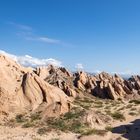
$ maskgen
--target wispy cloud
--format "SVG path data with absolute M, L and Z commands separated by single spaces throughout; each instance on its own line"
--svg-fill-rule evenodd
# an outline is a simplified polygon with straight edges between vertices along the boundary
M 46 59 L 41 59 L 37 58 L 27 55 L 22 56 L 18 56 L 11 54 L 8 53 L 2 50 L 0 50 L 0 54 L 6 55 L 7 56 L 11 58 L 15 61 L 24 66 L 31 67 L 45 66 L 50 65 L 50 64 L 55 66 L 60 67 L 62 66 L 62 62 L 58 60 L 52 58 Z
M 60 40 L 58 40 L 46 37 L 39 37 L 38 40 L 41 41 L 49 43 L 60 43 Z
M 34 36 L 30 37 L 26 37 L 26 40 L 35 41 L 37 41 L 46 43 L 55 44 L 60 44 L 62 42 L 59 40 L 50 38 L 43 36 L 45 37 L 41 36 L 35 37 L 36 36 L 32 37 Z
M 32 29 L 33 28 L 27 25 L 20 24 L 13 22 L 8 22 L 8 24 L 9 24 L 16 27 L 17 28 L 21 30 L 31 31 Z
M 83 64 L 79 63 L 77 64 L 76 64 L 75 68 L 79 70 L 83 70 L 84 69 Z
M 34 32 L 33 28 L 27 25 L 15 23 L 16 22 L 9 22 L 7 23 L 17 28 L 17 32 L 16 35 L 17 35 L 24 38 L 25 39 L 31 41 L 35 41 L 42 42 L 50 44 L 59 44 L 63 45 L 64 43 L 63 44 L 60 40 L 49 37 L 47 35 L 45 36 L 39 35 L 35 33 Z

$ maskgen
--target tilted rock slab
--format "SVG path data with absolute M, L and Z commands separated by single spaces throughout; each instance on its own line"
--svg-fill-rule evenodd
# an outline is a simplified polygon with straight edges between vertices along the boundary
M 43 111 L 44 111 L 46 116 L 52 116 L 59 115 L 63 113 L 68 112 L 70 108 L 70 100 L 68 96 L 61 90 L 60 89 L 49 84 L 33 72 L 33 69 L 29 68 L 25 68 L 21 66 L 7 57 L 2 55 L 0 55 L 0 118 L 5 118 L 5 116 L 8 117 L 27 112 L 36 110 L 41 107 L 43 106 L 42 112 Z M 48 114 L 47 112 L 48 109 Z

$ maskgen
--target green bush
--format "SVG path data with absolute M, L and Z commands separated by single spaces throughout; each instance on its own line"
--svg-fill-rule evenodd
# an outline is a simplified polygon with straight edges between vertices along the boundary
M 140 100 L 132 100 L 130 101 L 129 102 L 129 103 L 133 103 L 137 105 L 140 104 Z
M 43 135 L 47 132 L 47 128 L 45 127 L 38 129 L 37 133 L 41 135 Z
M 31 117 L 31 121 L 40 120 L 41 118 L 39 113 L 34 113 L 36 114 L 32 114 Z
M 114 129 L 110 126 L 106 126 L 105 129 L 107 131 L 112 131 Z
M 123 114 L 119 112 L 113 112 L 115 113 L 111 113 L 112 118 L 116 120 L 125 120 L 125 118 Z
M 26 123 L 21 127 L 25 128 L 34 127 L 35 126 L 32 122 L 28 122 Z
M 102 130 L 94 129 L 91 129 L 87 130 L 83 133 L 81 134 L 86 136 L 93 135 L 98 135 L 103 136 L 108 132 L 106 130 Z
M 20 114 L 16 116 L 16 122 L 21 123 L 25 122 L 26 120 L 22 114 Z
M 138 115 L 134 112 L 130 112 L 129 115 L 133 116 Z

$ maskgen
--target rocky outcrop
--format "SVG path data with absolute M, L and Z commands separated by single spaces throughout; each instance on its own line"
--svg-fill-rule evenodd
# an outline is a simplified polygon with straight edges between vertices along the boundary
M 69 71 L 64 68 L 58 68 L 51 65 L 47 66 L 49 67 L 39 68 L 37 68 L 36 72 L 38 76 L 42 78 L 44 80 L 52 85 L 53 85 L 59 88 L 64 91 L 67 96 L 76 98 L 77 96 L 77 92 L 76 94 L 75 88 L 73 84 L 73 80 L 74 80 L 73 74 L 69 72 Z
M 42 67 L 34 69 L 32 68 L 26 68 L 21 66 L 14 61 L 0 54 L 0 117 L 5 116 L 13 116 L 17 114 L 32 111 L 41 110 L 44 117 L 51 116 L 57 116 L 66 112 L 69 111 L 71 104 L 70 102 L 78 97 L 83 96 L 96 96 L 102 98 L 107 98 L 115 100 L 120 98 L 123 99 L 129 99 L 140 98 L 140 76 L 132 76 L 130 79 L 126 80 L 117 75 L 110 75 L 104 72 L 97 75 L 93 75 L 83 72 L 70 73 L 67 69 L 63 68 L 58 68 L 51 65 L 47 67 Z
M 96 84 L 97 84 L 95 88 L 93 90 L 93 94 L 100 97 L 105 98 L 115 99 L 119 98 L 123 98 L 123 97 L 125 94 L 124 87 L 123 89 L 124 85 L 124 80 L 120 77 L 117 75 L 112 76 L 108 74 L 103 72 L 103 73 L 100 74 L 96 76 L 97 81 Z M 101 94 L 98 94 L 99 93 Z
M 112 76 L 107 73 L 103 72 L 97 75 L 91 75 L 84 72 L 79 72 L 75 74 L 75 80 L 74 82 L 76 87 L 82 91 L 83 92 L 85 92 L 101 98 L 107 98 L 115 100 L 120 98 L 124 99 L 125 98 L 135 98 L 139 97 L 140 89 L 140 77 L 138 76 L 134 76 L 128 80 L 125 80 L 118 75 L 116 75 L 116 74 Z
M 56 87 L 51 85 L 34 73 L 32 69 L 25 68 L 19 65 L 15 62 L 8 58 L 2 55 L 0 55 L 0 117 L 4 117 L 6 115 L 7 117 L 14 116 L 20 113 L 24 113 L 30 111 L 34 111 L 41 107 L 42 107 L 42 111 L 45 112 L 45 116 L 52 116 L 59 115 L 68 111 L 69 111 L 70 107 L 70 100 L 69 98 L 63 91 Z
M 114 75 L 110 75 L 107 73 L 103 72 L 97 75 L 93 75 L 86 73 L 82 71 L 72 74 L 64 68 L 58 68 L 51 66 L 44 68 L 40 68 L 40 72 L 37 72 L 37 73 L 42 79 L 42 75 L 44 75 L 43 78 L 44 80 L 53 85 L 56 86 L 65 92 L 65 94 L 71 97 L 73 97 L 75 98 L 81 94 L 78 93 L 83 93 L 87 95 L 90 94 L 94 96 L 97 96 L 101 98 L 107 98 L 115 100 L 120 98 L 122 99 L 127 98 L 127 99 L 131 98 L 135 98 L 139 97 L 140 91 L 140 77 L 138 76 L 134 76 L 131 78 L 127 80 L 123 79 L 123 78 L 116 74 Z

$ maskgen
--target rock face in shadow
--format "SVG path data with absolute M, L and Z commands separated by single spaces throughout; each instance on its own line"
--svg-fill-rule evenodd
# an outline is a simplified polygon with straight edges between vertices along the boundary
M 52 116 L 59 115 L 68 111 L 69 111 L 70 105 L 70 100 L 69 98 L 63 91 L 56 87 L 51 85 L 45 81 L 33 72 L 33 69 L 29 68 L 25 68 L 8 58 L 2 55 L 0 55 L 0 117 L 3 118 L 7 118 L 11 116 L 15 116 L 16 114 L 23 113 L 36 110 L 41 107 L 46 116 Z
M 138 119 L 134 121 L 129 124 L 125 125 L 123 125 L 113 128 L 112 133 L 122 134 L 121 135 L 121 136 L 129 140 L 140 140 L 140 120 Z

